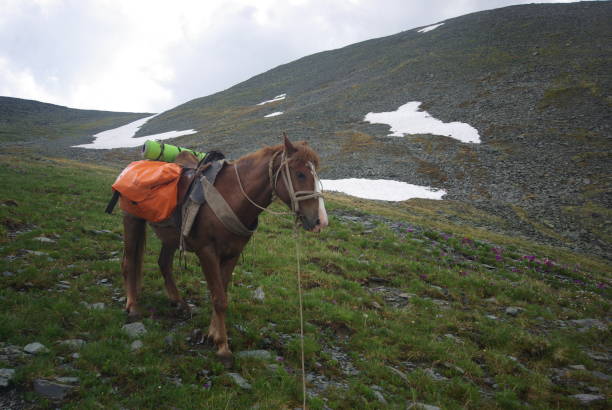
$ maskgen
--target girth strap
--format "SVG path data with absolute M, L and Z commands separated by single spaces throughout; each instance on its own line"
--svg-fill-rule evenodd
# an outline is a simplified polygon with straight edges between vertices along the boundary
M 222 196 L 218 191 L 206 178 L 202 178 L 201 181 L 204 191 L 204 195 L 208 204 L 213 212 L 217 217 L 229 231 L 237 235 L 249 237 L 256 231 L 247 229 L 238 218 Z

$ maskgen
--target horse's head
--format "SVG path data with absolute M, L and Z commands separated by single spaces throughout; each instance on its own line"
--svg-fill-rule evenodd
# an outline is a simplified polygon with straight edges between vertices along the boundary
M 281 158 L 281 163 L 276 173 L 276 191 L 280 199 L 293 209 L 305 229 L 315 232 L 319 232 L 328 225 L 328 219 L 321 191 L 321 185 L 316 170 L 319 165 L 319 156 L 304 142 L 293 143 L 284 134 L 284 154 Z

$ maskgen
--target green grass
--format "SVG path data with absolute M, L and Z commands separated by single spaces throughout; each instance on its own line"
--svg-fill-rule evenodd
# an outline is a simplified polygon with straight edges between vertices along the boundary
M 527 402 L 534 408 L 579 408 L 568 396 L 583 392 L 578 384 L 553 384 L 549 369 L 574 364 L 605 372 L 604 366 L 584 353 L 587 348 L 596 352 L 609 345 L 609 331 L 590 330 L 583 333 L 554 325 L 555 320 L 605 317 L 610 309 L 610 270 L 604 261 L 465 226 L 452 225 L 439 215 L 458 213 L 473 221 L 485 216 L 456 204 L 412 201 L 392 206 L 330 194 L 327 203 L 331 218 L 330 228 L 318 235 L 300 233 L 305 324 L 306 370 L 346 384 L 346 388 L 332 387 L 309 401 L 310 408 L 381 408 L 372 386 L 380 386 L 390 408 L 404 408 L 410 399 L 446 408 L 523 408 Z M 190 320 L 176 318 L 164 294 L 163 282 L 156 265 L 159 242 L 149 233 L 142 301 L 148 333 L 142 337 L 143 349 L 132 353 L 129 339 L 120 329 L 126 320 L 118 298 L 122 296 L 120 213 L 103 214 L 117 170 L 78 162 L 0 155 L 0 271 L 14 274 L 0 276 L 0 341 L 20 347 L 35 341 L 45 344 L 51 352 L 0 365 L 18 369 L 15 383 L 36 408 L 56 406 L 32 392 L 33 379 L 78 376 L 81 385 L 61 406 L 65 408 L 251 408 L 293 408 L 301 405 L 299 329 L 293 229 L 290 219 L 263 214 L 258 232 L 242 256 L 230 288 L 229 334 L 234 352 L 263 348 L 278 354 L 277 369 L 253 359 L 238 359 L 234 369 L 252 384 L 252 391 L 236 387 L 211 350 L 186 341 L 193 330 L 208 325 L 211 299 L 194 257 L 189 254 L 186 268 L 178 268 L 175 274 L 181 294 L 198 308 Z M 380 215 L 417 227 L 397 233 L 382 222 L 368 228 L 340 217 L 351 212 Z M 367 284 L 375 276 L 389 292 L 412 294 L 400 308 Z M 78 359 L 71 358 L 72 350 L 56 342 L 72 338 L 87 340 Z M 571 377 L 585 381 L 610 397 L 610 385 L 579 372 Z M 340 348 L 359 374 L 346 375 L 331 348 Z M 260 285 L 265 292 L 265 302 L 256 301 L 251 294 Z M 508 305 L 525 309 L 515 318 L 504 313 Z M 104 310 L 91 310 L 81 302 L 107 304 Z M 446 378 L 438 382 L 430 377 L 427 368 Z M 57 285 L 61 281 L 70 281 L 70 288 L 62 291 Z M 43 244 L 34 238 L 44 236 L 56 242 Z M 407 376 L 402 378 L 390 368 L 398 369 Z M 554 259 L 555 264 L 544 265 L 545 258 Z M 173 333 L 171 345 L 163 339 Z M 39 256 L 26 251 L 46 252 Z

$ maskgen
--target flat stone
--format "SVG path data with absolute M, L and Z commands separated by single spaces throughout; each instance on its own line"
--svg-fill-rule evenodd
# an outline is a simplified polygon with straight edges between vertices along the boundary
M 89 308 L 93 310 L 104 310 L 106 306 L 105 307 L 105 303 L 101 302 L 97 302 L 99 303 L 95 303 L 88 305 Z
M 235 384 L 239 386 L 240 388 L 248 390 L 252 389 L 252 387 L 240 374 L 236 373 L 227 373 L 228 376 L 233 380 Z
M 46 353 L 50 351 L 45 347 L 45 346 L 40 343 L 36 342 L 28 344 L 24 347 L 24 351 L 27 353 L 31 354 L 35 354 Z
M 60 383 L 72 385 L 75 385 L 80 383 L 80 379 L 77 377 L 56 377 L 55 380 Z
M 10 277 L 14 276 L 14 273 L 9 271 L 5 271 L 2 273 L 4 277 Z
M 271 360 L 276 357 L 276 355 L 269 351 L 265 350 L 252 350 L 248 351 L 245 351 L 239 352 L 235 355 L 240 358 L 252 358 L 260 360 Z
M 605 400 L 605 398 L 603 395 L 587 394 L 577 394 L 575 395 L 569 396 L 574 399 L 579 401 L 580 403 L 584 405 L 588 405 L 596 403 Z
M 519 307 L 508 307 L 505 309 L 505 313 L 511 316 L 516 316 L 522 312 L 524 311 L 524 309 Z
M 134 338 L 138 337 L 147 333 L 146 329 L 143 323 L 141 322 L 135 322 L 133 323 L 125 324 L 122 328 L 122 329 L 129 337 Z
M 61 345 L 63 345 L 67 346 L 72 349 L 79 349 L 85 345 L 87 341 L 80 339 L 68 339 L 60 342 Z
M 0 371 L 0 387 L 7 387 L 12 379 L 13 379 L 15 374 L 15 370 L 13 369 L 5 368 L 1 368 Z
M 34 390 L 37 393 L 45 397 L 55 400 L 61 400 L 65 398 L 69 393 L 73 391 L 74 387 L 66 384 L 58 383 L 50 381 L 43 379 L 36 379 L 33 384 Z
M 136 340 L 132 342 L 130 346 L 131 351 L 135 351 L 140 350 L 143 346 L 143 342 L 140 340 Z
M 569 320 L 570 323 L 576 326 L 581 328 L 582 331 L 594 328 L 600 330 L 607 330 L 607 325 L 601 321 L 597 319 L 578 319 L 574 320 Z
M 37 237 L 33 238 L 33 240 L 38 241 L 44 243 L 54 243 L 57 241 L 55 240 L 50 238 L 44 237 L 40 236 L 42 237 Z
M 494 315 L 488 314 L 486 315 L 485 316 L 485 317 L 491 320 L 498 320 L 498 317 Z
M 166 345 L 170 346 L 174 344 L 175 337 L 174 334 L 167 334 L 169 335 L 165 336 L 164 341 Z
M 409 402 L 407 408 L 407 409 L 424 410 L 441 410 L 439 407 L 418 402 Z
M 592 371 L 591 374 L 595 377 L 601 380 L 608 381 L 612 381 L 612 377 L 608 375 L 598 371 Z
M 604 353 L 597 352 L 593 352 L 587 351 L 586 354 L 592 359 L 599 361 L 611 361 L 611 355 Z
M 587 370 L 585 366 L 583 365 L 569 365 L 568 368 L 572 370 L 585 371 Z

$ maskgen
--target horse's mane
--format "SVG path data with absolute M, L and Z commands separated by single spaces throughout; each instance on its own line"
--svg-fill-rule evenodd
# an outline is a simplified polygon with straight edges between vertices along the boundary
M 298 161 L 306 163 L 310 162 L 318 169 L 320 160 L 318 154 L 304 141 L 294 142 L 293 145 L 297 150 L 291 157 L 291 161 Z M 280 152 L 284 150 L 284 144 L 280 144 L 278 145 L 265 147 L 244 156 L 239 160 L 256 161 L 262 158 L 267 157 L 277 152 Z

